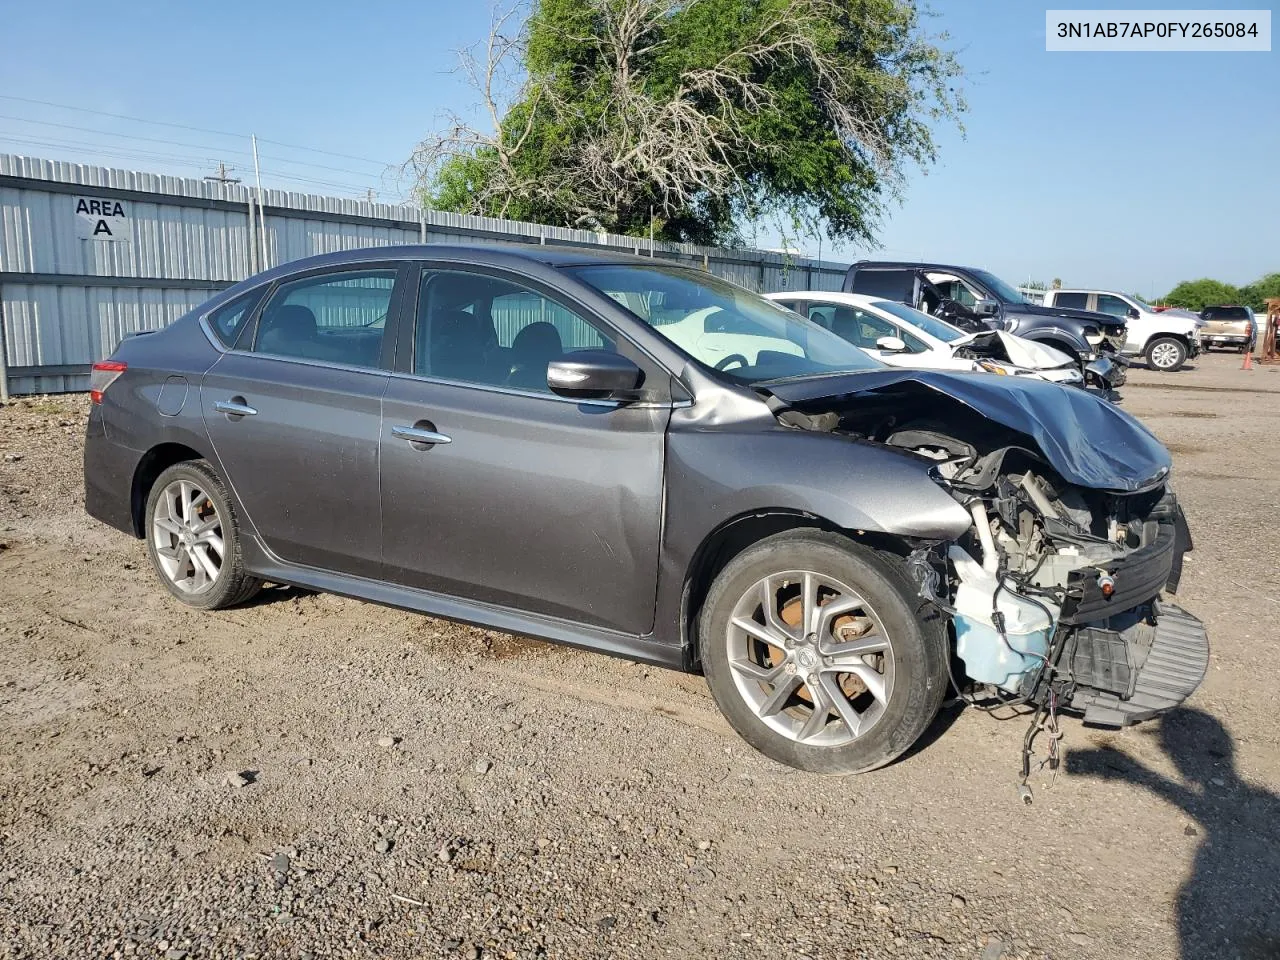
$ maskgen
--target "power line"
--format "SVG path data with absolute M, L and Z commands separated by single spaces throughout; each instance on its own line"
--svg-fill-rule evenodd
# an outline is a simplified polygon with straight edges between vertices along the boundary
M 248 159 L 252 154 L 247 151 L 201 144 L 195 144 L 135 134 L 103 130 L 77 125 L 4 114 L 0 114 L 0 119 L 89 133 L 104 136 L 204 151 L 210 151 L 218 155 L 233 155 Z M 274 155 L 263 154 L 261 159 L 269 159 L 277 162 L 363 177 L 371 175 L 368 171 L 355 170 Z
M 201 150 L 210 150 L 225 154 L 229 153 L 249 156 L 248 152 L 199 144 L 192 144 L 160 138 L 149 137 L 137 134 L 122 133 L 77 125 L 29 118 L 4 114 L 0 114 L 0 119 L 53 127 L 82 132 L 94 133 L 99 135 Z
M 77 150 L 109 157 L 195 168 L 204 170 L 217 161 L 212 157 L 197 159 L 189 155 L 175 155 L 143 150 L 130 150 L 122 145 L 99 145 L 53 138 L 40 138 L 0 132 L 0 141 L 66 150 Z M 268 171 L 268 175 L 273 179 L 335 188 L 361 195 L 369 188 L 365 185 L 285 173 Z
M 222 131 L 171 122 L 151 120 L 87 108 L 29 98 L 19 97 L 8 95 L 0 95 L 0 99 L 8 100 L 110 117 L 130 121 L 189 130 L 197 132 L 210 133 L 221 136 L 243 138 L 246 134 Z
M 249 136 L 245 133 L 236 133 L 165 121 L 152 120 L 104 111 L 36 99 L 0 94 L 0 99 L 62 109 L 134 122 L 167 127 L 243 139 Z M 261 142 L 274 144 L 274 145 L 385 166 L 395 166 L 385 161 L 295 144 L 261 138 Z

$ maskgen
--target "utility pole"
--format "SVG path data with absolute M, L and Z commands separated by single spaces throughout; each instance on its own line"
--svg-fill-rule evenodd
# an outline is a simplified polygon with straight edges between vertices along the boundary
M 373 188 L 368 188 L 366 192 L 366 201 L 370 204 L 374 203 L 377 195 Z
M 268 258 L 268 243 L 265 220 L 265 215 L 256 134 L 251 134 L 251 141 L 257 191 L 257 202 L 260 221 L 260 236 L 262 259 L 262 266 L 264 270 L 269 267 Z
M 235 169 L 227 167 L 224 162 L 219 161 L 216 174 L 208 175 L 203 178 L 205 181 L 216 182 L 223 184 L 238 184 L 242 182 L 240 178 L 229 177 L 229 175 Z

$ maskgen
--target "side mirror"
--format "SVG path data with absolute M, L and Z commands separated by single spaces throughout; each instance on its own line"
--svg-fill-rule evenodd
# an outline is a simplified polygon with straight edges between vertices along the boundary
M 548 363 L 547 372 L 547 383 L 553 393 L 569 398 L 589 399 L 594 398 L 607 399 L 636 390 L 641 384 L 644 374 L 634 362 L 616 353 L 602 350 L 582 350 L 570 353 Z
M 1134 307 L 1130 307 L 1127 311 L 1127 317 L 1130 319 L 1140 319 L 1140 313 L 1138 309 Z
M 906 344 L 901 338 L 894 336 L 885 336 L 876 339 L 876 348 L 884 352 L 893 353 L 904 352 L 906 349 Z
M 980 316 L 993 316 L 999 314 L 999 302 L 990 298 L 979 298 L 975 302 L 972 312 Z

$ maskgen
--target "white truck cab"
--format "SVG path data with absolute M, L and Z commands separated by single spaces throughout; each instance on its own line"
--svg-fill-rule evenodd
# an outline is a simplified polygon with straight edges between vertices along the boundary
M 1181 311 L 1158 311 L 1137 296 L 1110 291 L 1072 288 L 1045 291 L 1045 306 L 1089 310 L 1109 314 L 1124 320 L 1127 326 L 1127 337 L 1122 353 L 1145 358 L 1152 369 L 1164 372 L 1172 372 L 1180 369 L 1187 359 L 1195 358 L 1201 351 L 1200 329 L 1204 324 L 1196 315 Z

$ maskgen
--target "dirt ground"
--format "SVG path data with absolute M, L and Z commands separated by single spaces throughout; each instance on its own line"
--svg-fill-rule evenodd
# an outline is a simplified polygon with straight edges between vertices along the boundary
M 916 751 L 887 769 L 854 779 L 818 779 L 752 754 L 719 717 L 700 679 L 337 598 L 275 588 L 250 607 L 207 615 L 181 608 L 155 581 L 142 545 L 85 517 L 79 479 L 86 401 L 79 397 L 17 400 L 0 409 L 0 957 L 605 957 L 1270 958 L 1280 956 L 1280 731 L 1277 726 L 1280 649 L 1280 369 L 1240 370 L 1240 355 L 1217 353 L 1174 376 L 1134 370 L 1123 403 L 1168 443 L 1198 548 L 1189 556 L 1179 602 L 1207 621 L 1214 650 L 1209 675 L 1191 702 L 1164 720 L 1116 733 L 1065 722 L 1064 769 L 1034 773 L 1035 804 L 1024 806 L 1016 791 L 1023 718 L 1004 723 L 973 710 L 947 709 Z

